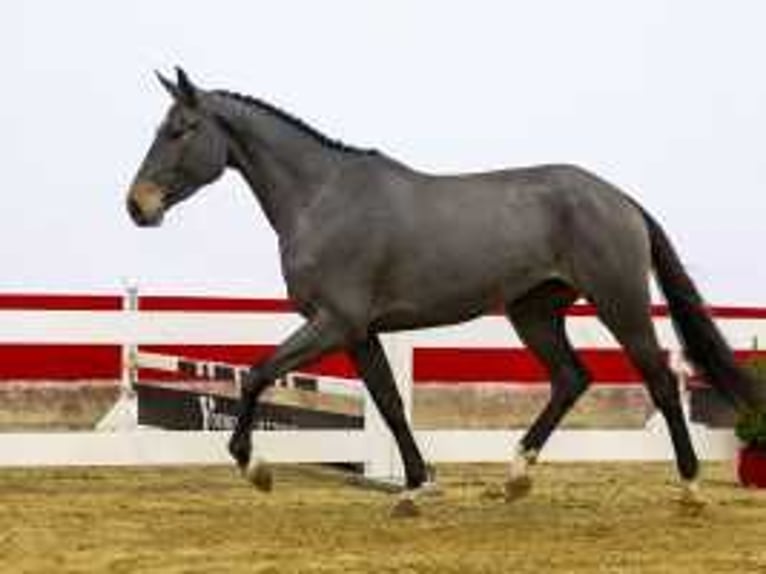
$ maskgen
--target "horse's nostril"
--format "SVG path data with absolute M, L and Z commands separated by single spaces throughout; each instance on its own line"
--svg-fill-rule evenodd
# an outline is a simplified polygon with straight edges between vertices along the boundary
M 150 220 L 138 204 L 138 202 L 132 198 L 128 198 L 128 212 L 131 218 L 135 224 L 141 226 L 150 225 Z
M 132 198 L 128 198 L 127 203 L 127 208 L 130 215 L 133 220 L 136 224 L 141 225 L 145 223 L 146 219 L 144 215 L 137 202 Z
M 129 213 L 134 222 L 140 226 L 158 226 L 162 220 L 165 207 L 163 204 L 165 193 L 164 189 L 151 181 L 138 181 L 132 185 L 127 195 L 126 206 Z
M 151 227 L 159 225 L 162 218 L 161 213 L 157 214 L 148 214 L 141 208 L 139 203 L 134 198 L 129 198 L 127 201 L 127 209 L 134 223 L 141 227 Z

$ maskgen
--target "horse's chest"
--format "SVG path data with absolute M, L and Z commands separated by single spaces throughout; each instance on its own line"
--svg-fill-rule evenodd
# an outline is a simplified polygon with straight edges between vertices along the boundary
M 284 254 L 282 259 L 283 273 L 290 297 L 300 304 L 317 305 L 332 299 L 350 299 L 353 293 L 362 289 L 358 277 L 362 276 L 359 259 L 347 246 L 340 244 L 336 250 L 328 249 L 318 250 L 314 247 L 305 250 Z

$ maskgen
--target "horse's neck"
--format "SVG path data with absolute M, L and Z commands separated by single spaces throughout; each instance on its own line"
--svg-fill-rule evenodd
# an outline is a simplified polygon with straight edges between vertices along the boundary
M 322 143 L 276 115 L 238 102 L 224 102 L 216 112 L 224 121 L 230 131 L 232 167 L 240 171 L 256 196 L 272 226 L 281 235 L 289 232 L 303 207 L 311 201 L 313 195 L 323 184 L 337 166 L 337 151 L 326 147 Z

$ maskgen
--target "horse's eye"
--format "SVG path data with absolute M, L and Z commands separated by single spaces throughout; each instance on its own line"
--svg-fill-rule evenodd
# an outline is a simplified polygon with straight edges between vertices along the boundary
M 200 123 L 196 121 L 189 121 L 187 122 L 167 123 L 161 130 L 165 137 L 169 140 L 177 140 L 194 133 Z
M 192 122 L 185 124 L 181 127 L 177 128 L 177 132 L 173 134 L 173 139 L 177 139 L 184 138 L 190 136 L 194 134 L 198 126 L 198 122 Z
M 176 140 L 182 137 L 186 130 L 179 126 L 168 126 L 164 131 L 166 137 L 170 140 Z

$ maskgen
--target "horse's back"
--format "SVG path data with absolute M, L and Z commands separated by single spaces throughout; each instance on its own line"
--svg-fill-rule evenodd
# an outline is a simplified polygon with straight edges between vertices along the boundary
M 591 260 L 608 260 L 629 258 L 636 263 L 648 263 L 648 237 L 642 215 L 636 204 L 616 187 L 582 168 L 572 165 L 545 165 L 460 176 L 435 177 L 406 191 L 403 210 L 410 225 L 402 230 L 410 244 L 432 245 L 428 250 L 439 249 L 447 259 L 450 253 L 463 260 L 483 253 L 498 265 L 502 262 L 515 268 L 536 267 L 540 273 L 562 274 Z

